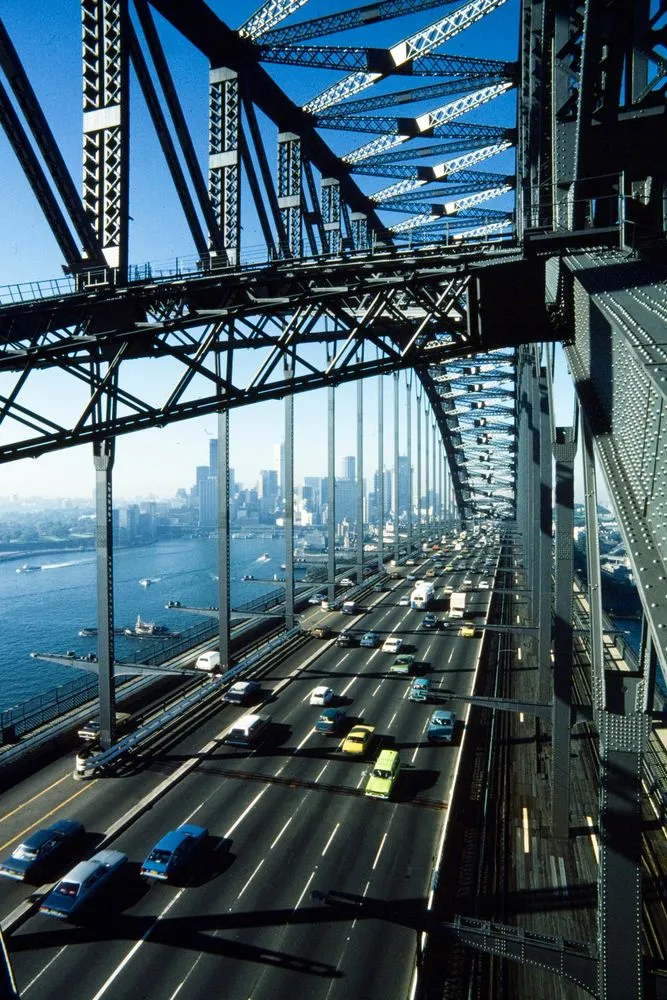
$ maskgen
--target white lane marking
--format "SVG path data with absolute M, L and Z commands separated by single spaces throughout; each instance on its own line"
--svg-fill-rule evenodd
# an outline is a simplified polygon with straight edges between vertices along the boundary
M 51 966 L 60 956 L 66 949 L 67 945 L 64 945 L 53 957 L 27 985 L 23 988 L 22 993 L 25 995 L 28 991 Z
M 294 908 L 296 910 L 299 906 L 303 899 L 303 898 L 307 891 L 315 876 L 315 869 L 311 874 L 311 875 L 306 884 Z
M 170 1000 L 174 1000 L 178 995 L 193 973 L 203 957 L 203 953 L 200 953 L 192 965 L 186 976 L 183 979 L 176 988 L 169 999 Z
M 241 889 L 236 898 L 237 902 L 241 897 L 263 864 L 265 859 L 262 859 L 258 864 L 255 869 Z
M 410 689 L 410 687 L 406 687 L 404 692 L 402 696 L 402 700 L 404 700 L 408 697 Z
M 356 787 L 359 788 L 366 777 L 367 776 L 367 772 L 366 770 L 362 771 L 362 772 Z
M 341 696 L 344 696 L 352 685 L 358 678 L 357 677 L 353 677 L 346 686 L 341 692 Z
M 243 812 L 232 825 L 223 835 L 224 840 L 229 839 L 234 831 L 248 814 L 269 788 L 267 784 L 256 796 Z
M 295 748 L 292 754 L 296 754 L 304 745 L 313 733 L 315 731 L 311 729 L 306 735 L 302 741 Z
M 330 836 L 322 852 L 322 856 L 325 855 L 331 843 L 339 828 L 340 824 L 341 823 L 337 823 Z
M 294 813 L 286 822 L 270 846 L 270 849 L 273 849 L 274 847 L 279 841 L 289 825 L 294 818 Z
M 372 870 L 375 870 L 378 862 L 388 834 L 386 831 L 383 836 L 379 847 L 374 861 L 372 866 Z
M 199 810 L 202 809 L 208 800 L 204 800 L 206 801 L 200 803 L 185 819 L 182 823 L 189 823 Z
M 176 893 L 151 925 L 146 931 L 141 939 L 137 941 L 124 958 L 116 967 L 91 1000 L 99 1000 L 120 974 L 152 932 L 157 924 L 177 902 L 185 890 L 183 887 Z
M 394 713 L 389 722 L 387 728 L 390 728 L 394 721 L 396 717 L 397 713 Z
M 328 766 L 329 762 L 327 762 L 322 768 L 321 770 L 316 777 L 315 781 L 318 782 L 320 779 L 322 775 Z
M 285 767 L 284 763 L 275 773 L 275 776 L 277 776 L 281 774 L 284 769 L 284 765 Z
M 414 763 L 419 749 L 418 745 L 415 749 L 411 758 L 411 762 Z
M 368 890 L 370 886 L 370 879 L 366 884 L 366 885 L 363 891 L 362 895 L 364 898 L 367 894 Z
M 447 662 L 450 663 L 453 657 L 453 651 L 454 653 L 453 649 L 450 653 L 450 655 Z
M 364 705 L 359 711 L 359 718 L 362 719 L 363 719 L 366 710 L 366 706 Z
M 376 695 L 380 688 L 383 682 L 381 681 L 380 681 L 374 691 L 373 691 L 371 696 L 373 697 Z

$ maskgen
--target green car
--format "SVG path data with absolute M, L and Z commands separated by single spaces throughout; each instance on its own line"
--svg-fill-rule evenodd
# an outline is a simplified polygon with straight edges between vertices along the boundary
M 409 675 L 411 671 L 412 664 L 414 660 L 414 656 L 411 654 L 398 654 L 395 658 L 390 666 L 389 671 L 391 673 Z

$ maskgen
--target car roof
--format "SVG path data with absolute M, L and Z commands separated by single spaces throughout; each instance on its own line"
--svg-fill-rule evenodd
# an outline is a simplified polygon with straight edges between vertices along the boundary
M 323 709 L 320 718 L 333 718 L 340 715 L 345 714 L 345 710 L 341 708 L 333 707 L 330 707 Z
M 321 693 L 330 690 L 329 686 L 327 685 L 319 685 L 314 688 L 313 693 Z
M 173 851 L 176 848 L 185 840 L 192 836 L 201 836 L 203 828 L 196 826 L 186 824 L 175 830 L 167 832 L 158 842 L 155 846 L 157 849 Z
M 435 721 L 440 722 L 449 721 L 455 717 L 455 713 L 451 711 L 438 709 L 433 712 L 432 719 Z
M 107 866 L 115 865 L 120 860 L 127 857 L 121 852 L 113 850 L 102 850 L 89 859 L 78 863 L 64 877 L 61 881 L 82 883 L 85 879 L 102 865 Z

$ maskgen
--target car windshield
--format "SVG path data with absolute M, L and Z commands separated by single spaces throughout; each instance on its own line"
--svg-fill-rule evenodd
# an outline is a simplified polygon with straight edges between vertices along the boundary
M 155 848 L 150 854 L 147 860 L 148 862 L 152 862 L 160 864 L 167 864 L 171 857 L 171 852 L 167 850 Z
M 78 895 L 79 887 L 79 883 L 62 881 L 55 891 L 59 894 L 70 897 Z
M 387 780 L 391 778 L 391 772 L 387 770 L 375 768 L 373 772 L 373 775 L 378 778 L 385 779 Z

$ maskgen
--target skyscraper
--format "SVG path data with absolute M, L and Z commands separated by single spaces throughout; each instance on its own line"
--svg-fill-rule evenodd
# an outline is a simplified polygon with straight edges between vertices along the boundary
M 340 459 L 339 475 L 342 480 L 355 480 L 355 474 L 356 462 L 354 456 L 347 456 Z
M 282 442 L 274 446 L 274 467 L 277 477 L 277 488 L 279 496 L 284 496 L 285 488 L 285 444 Z
M 216 437 L 209 440 L 209 465 L 210 475 L 217 477 L 218 471 L 218 441 Z

